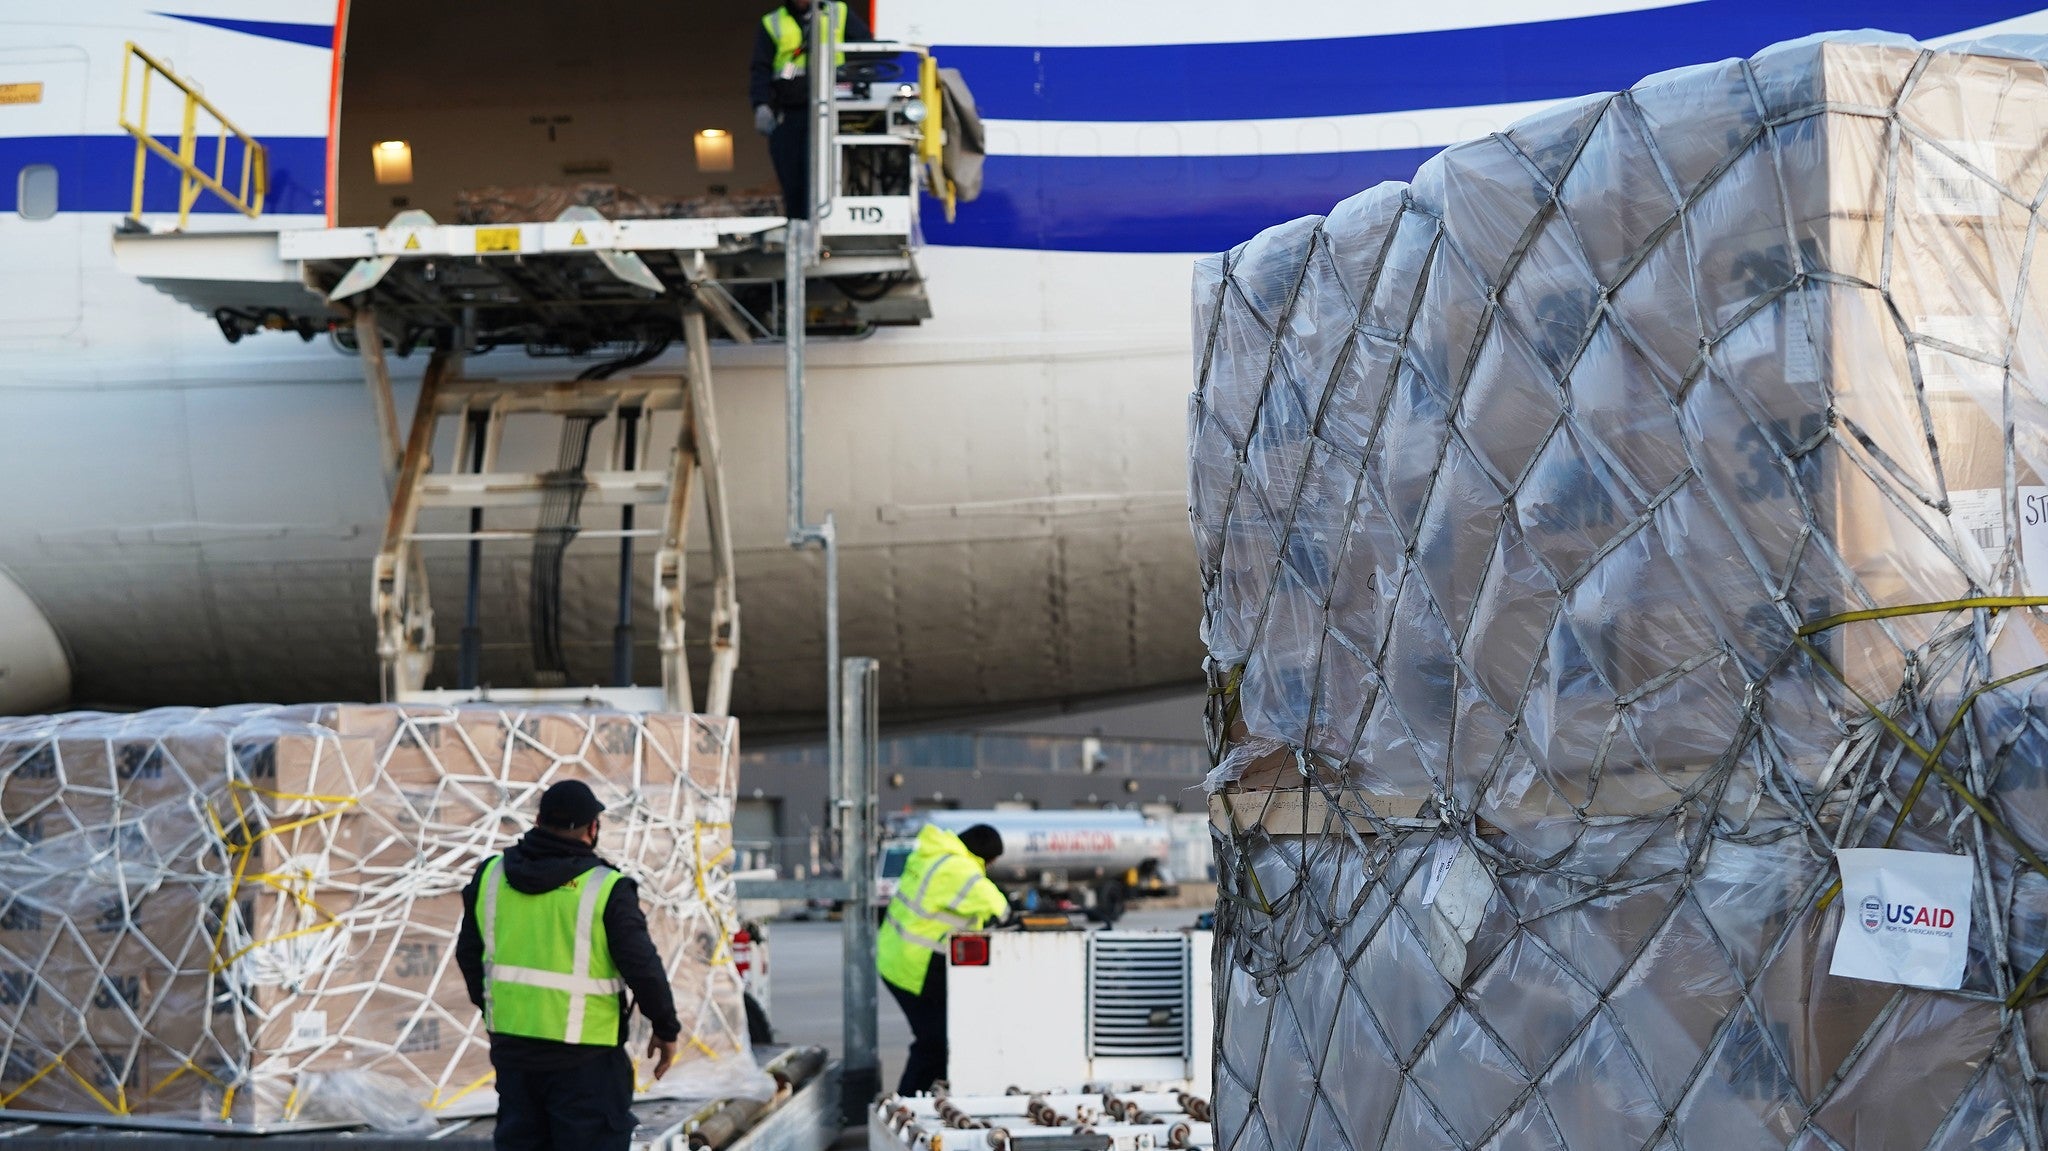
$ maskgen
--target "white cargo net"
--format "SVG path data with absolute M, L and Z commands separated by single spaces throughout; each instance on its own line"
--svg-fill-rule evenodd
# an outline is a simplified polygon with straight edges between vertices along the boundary
M 2039 592 L 2048 587 L 2048 305 L 2041 204 L 2048 179 L 2048 43 L 2008 40 L 1938 51 L 1875 34 L 1792 42 L 1756 57 L 1657 75 L 1627 93 L 1575 100 L 1427 162 L 1410 185 L 1387 183 L 1198 264 L 1190 502 L 1204 585 L 1219 846 L 1217 1137 L 1224 1150 L 2044 1147 L 2035 1043 L 2048 1036 L 2048 869 L 2030 845 L 2048 843 L 2048 695 Z M 1835 850 L 1877 845 L 1967 855 L 1975 870 L 1972 950 L 1960 991 L 1924 991 L 1826 974 L 1838 924 Z
M 667 965 L 683 1025 L 682 1064 L 663 1086 L 699 1079 L 719 1085 L 755 1077 L 729 941 L 734 923 L 730 825 L 738 741 L 732 720 L 555 709 L 340 707 L 163 709 L 134 715 L 81 714 L 0 721 L 0 1105 L 4 1110 L 255 1126 L 336 1119 L 401 1124 L 409 1117 L 487 1113 L 495 1101 L 485 1030 L 454 960 L 463 888 L 480 864 L 530 827 L 540 791 L 562 779 L 583 779 L 608 808 L 599 852 L 636 882 L 653 937 Z

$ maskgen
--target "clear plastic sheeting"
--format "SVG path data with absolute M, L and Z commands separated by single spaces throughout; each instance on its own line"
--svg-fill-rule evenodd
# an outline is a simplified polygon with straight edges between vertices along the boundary
M 1629 92 L 1574 100 L 1428 161 L 1411 184 L 1387 183 L 1197 264 L 1190 501 L 1204 587 L 1219 854 L 1217 1146 L 1231 1151 L 1349 1148 L 2036 1148 L 2048 1145 L 2040 1106 L 2048 988 L 2048 682 L 2040 592 L 2048 591 L 2048 236 L 2048 42 L 2008 39 L 1940 50 L 1866 33 L 1818 38 L 1649 78 Z M 1970 960 L 1959 992 L 1926 991 L 1826 974 L 1842 915 L 1834 851 L 1876 846 L 1965 855 L 1975 872 Z
M 294 1118 L 303 1123 L 362 1125 L 381 1132 L 417 1135 L 430 1134 L 438 1128 L 437 1120 L 409 1084 L 397 1077 L 373 1071 L 304 1072 L 297 1085 L 304 1100 Z
M 585 780 L 608 807 L 599 852 L 637 882 L 655 942 L 668 964 L 684 1029 L 680 1065 L 661 1085 L 671 1091 L 763 1081 L 747 1042 L 740 981 L 729 951 L 736 902 L 729 867 L 738 734 L 731 719 L 559 709 L 344 706 L 163 709 L 132 715 L 79 714 L 0 720 L 0 1109 L 254 1127 L 345 1121 L 404 1131 L 438 1116 L 489 1112 L 496 1102 L 486 1034 L 454 959 L 463 888 L 480 863 L 529 828 L 540 790 L 561 779 Z

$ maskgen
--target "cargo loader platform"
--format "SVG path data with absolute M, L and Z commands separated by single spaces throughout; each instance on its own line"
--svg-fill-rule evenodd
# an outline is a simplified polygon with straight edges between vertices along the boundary
M 346 347 L 355 347 L 350 320 L 362 307 L 374 307 L 394 348 L 403 354 L 447 331 L 461 331 L 471 351 L 502 347 L 584 353 L 607 346 L 680 338 L 677 305 L 696 302 L 717 320 L 721 335 L 739 341 L 780 338 L 788 221 L 782 217 L 610 220 L 588 207 L 573 207 L 551 222 L 471 225 L 440 224 L 425 212 L 409 209 L 382 227 L 177 232 L 123 231 L 113 238 L 121 269 L 213 318 L 231 342 L 262 331 L 333 332 Z M 916 196 L 841 196 L 816 230 L 817 256 L 806 270 L 808 334 L 854 334 L 877 326 L 916 324 L 932 316 L 916 257 Z
M 145 223 L 140 197 L 112 243 L 121 269 L 213 318 L 231 342 L 262 331 L 327 332 L 352 349 L 351 319 L 367 307 L 381 315 L 386 337 L 400 353 L 457 335 L 465 352 L 511 347 L 538 353 L 575 353 L 679 338 L 678 304 L 700 305 L 733 340 L 780 339 L 790 237 L 797 234 L 807 332 L 853 335 L 880 326 L 918 323 L 932 316 L 915 253 L 921 245 L 920 210 L 928 202 L 952 214 L 956 191 L 944 168 L 943 104 L 937 63 L 922 46 L 893 41 L 837 44 L 844 62 L 832 82 L 813 85 L 812 203 L 797 230 L 784 215 L 611 218 L 580 202 L 549 219 L 493 219 L 446 223 L 410 206 L 379 226 L 321 227 L 263 217 L 260 196 L 246 202 L 194 162 L 195 140 L 159 153 L 180 170 L 187 203 L 210 188 L 249 219 L 225 228 L 188 229 L 189 212 Z M 262 144 L 222 119 L 263 172 Z M 135 187 L 143 188 L 146 155 L 139 155 Z M 141 140 L 150 134 L 124 120 Z

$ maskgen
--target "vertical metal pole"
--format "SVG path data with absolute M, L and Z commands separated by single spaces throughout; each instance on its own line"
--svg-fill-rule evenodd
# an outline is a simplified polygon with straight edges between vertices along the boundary
M 783 337 L 785 357 L 787 512 L 788 541 L 792 547 L 805 546 L 809 541 L 804 518 L 804 417 L 806 292 L 804 246 L 809 226 L 805 221 L 789 220 L 785 244 Z
M 635 507 L 628 502 L 621 510 L 621 528 L 625 533 L 620 540 L 617 615 L 613 636 L 612 681 L 614 686 L 628 687 L 633 685 L 632 603 L 634 543 L 631 533 L 634 526 Z M 620 468 L 631 473 L 637 466 L 637 434 L 640 411 L 637 407 L 627 407 L 618 412 L 622 442 Z
M 846 740 L 842 711 L 838 704 L 842 687 L 840 633 L 839 559 L 836 537 L 836 522 L 832 513 L 827 513 L 823 526 L 814 530 L 824 553 L 825 580 L 826 676 L 828 762 L 838 767 Z M 843 790 L 840 794 L 842 804 L 849 796 Z M 842 840 L 842 853 L 846 847 Z
M 836 193 L 838 147 L 835 100 L 838 45 L 837 30 L 830 16 L 833 6 L 827 3 L 813 2 L 806 75 L 810 86 L 808 110 L 811 117 L 809 171 L 809 219 L 817 225 L 829 219 Z
M 461 689 L 470 690 L 479 686 L 481 643 L 480 616 L 480 577 L 482 541 L 475 537 L 483 530 L 484 508 L 471 507 L 469 519 L 471 538 L 467 545 L 467 576 L 464 621 L 459 637 L 458 680 Z M 471 455 L 468 468 L 473 475 L 483 473 L 491 417 L 488 411 L 467 413 L 470 425 Z
M 865 657 L 844 659 L 840 676 L 841 758 L 837 766 L 843 871 L 851 894 L 842 919 L 844 976 L 843 995 L 842 1107 L 848 1123 L 861 1123 L 867 1106 L 880 1092 L 880 1068 L 877 1046 L 876 920 L 872 910 L 875 806 L 874 780 L 879 738 L 878 661 Z
M 817 545 L 824 550 L 826 613 L 826 694 L 828 762 L 837 768 L 841 738 L 839 719 L 839 649 L 838 560 L 835 520 L 829 512 L 820 526 L 805 522 L 804 414 L 806 353 L 806 238 L 814 228 L 808 221 L 790 220 L 786 226 L 783 334 L 785 355 L 787 542 L 793 549 Z
M 841 1095 L 844 1120 L 851 1125 L 863 1124 L 866 1105 L 879 1093 L 880 1075 L 876 1047 L 875 925 L 871 908 L 872 858 L 874 663 L 868 659 L 862 676 L 842 675 L 840 648 L 839 562 L 835 518 L 829 512 L 817 526 L 806 522 L 804 491 L 804 428 L 806 273 L 815 241 L 815 223 L 794 218 L 788 222 L 785 243 L 783 332 L 785 363 L 787 503 L 787 543 L 795 549 L 816 545 L 823 549 L 825 586 L 826 708 L 829 775 L 842 878 L 850 885 L 845 909 L 842 964 L 844 1024 Z M 850 755 L 846 724 L 868 716 L 861 753 Z M 829 114 L 831 69 L 813 68 L 813 110 L 820 108 L 817 83 L 826 83 L 824 110 Z M 863 682 L 864 711 L 850 705 L 844 694 L 855 681 Z M 814 54 L 813 62 L 832 57 Z

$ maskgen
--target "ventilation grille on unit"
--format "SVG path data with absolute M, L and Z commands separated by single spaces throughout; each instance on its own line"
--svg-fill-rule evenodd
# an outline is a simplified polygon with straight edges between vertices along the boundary
M 1188 947 L 1185 936 L 1097 932 L 1091 938 L 1089 956 L 1089 1023 L 1090 1057 L 1188 1057 L 1187 1025 L 1189 988 Z

